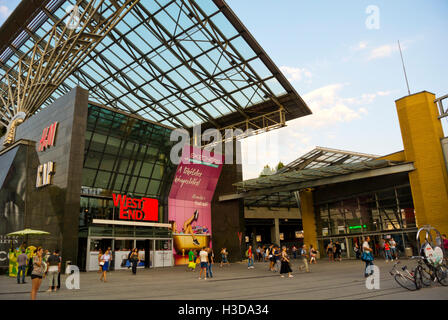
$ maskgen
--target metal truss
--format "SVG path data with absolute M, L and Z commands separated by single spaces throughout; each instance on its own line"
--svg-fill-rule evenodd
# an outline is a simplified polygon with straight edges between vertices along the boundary
M 89 89 L 90 100 L 116 109 L 125 111 L 171 127 L 181 127 L 191 130 L 196 124 L 204 124 L 204 128 L 218 128 L 222 133 L 230 129 L 239 129 L 244 132 L 249 128 L 256 134 L 284 126 L 286 118 L 290 119 L 311 113 L 307 106 L 226 4 L 220 0 L 151 0 L 129 1 L 103 0 L 106 10 L 97 10 L 90 15 L 91 21 L 105 21 L 113 11 L 126 5 L 127 18 L 118 21 L 90 47 L 71 69 L 67 71 L 67 75 L 52 88 L 51 94 L 41 94 L 41 98 L 34 98 L 32 109 L 48 105 L 77 85 Z M 32 48 L 37 44 L 41 50 L 55 51 L 55 41 L 47 40 L 40 36 L 40 31 L 45 30 L 45 23 L 50 23 L 57 34 L 64 34 L 65 25 L 61 23 L 67 16 L 61 5 L 77 5 L 84 13 L 93 1 L 83 0 L 58 0 L 56 9 L 46 6 L 41 10 L 42 23 L 34 28 L 23 27 L 29 40 L 21 42 L 20 46 L 8 45 L 9 57 L 0 52 L 0 69 L 10 68 L 16 57 L 28 56 L 28 61 L 33 61 Z M 7 97 L 7 77 L 3 77 L 3 87 L 0 81 L 0 90 Z M 17 68 L 11 68 L 9 76 L 17 75 Z M 10 117 L 4 107 L 7 118 L 3 117 L 6 125 Z
M 39 108 L 77 67 L 93 50 L 96 46 L 140 0 L 125 0 L 121 3 L 112 0 L 110 4 L 106 4 L 104 0 L 90 0 L 80 13 L 78 5 L 80 1 L 59 20 L 53 26 L 43 37 L 39 39 L 29 51 L 22 55 L 18 61 L 0 78 L 0 103 L 0 124 L 8 128 L 8 134 L 4 142 L 5 146 L 13 142 L 15 127 L 21 122 L 36 112 Z M 97 19 L 100 12 L 102 19 Z
M 448 101 L 448 95 L 444 95 L 444 96 L 438 98 L 434 101 L 437 105 L 439 109 L 439 114 L 438 118 L 441 119 L 447 117 L 448 117 L 448 106 L 444 107 L 443 102 L 446 98 L 446 101 Z

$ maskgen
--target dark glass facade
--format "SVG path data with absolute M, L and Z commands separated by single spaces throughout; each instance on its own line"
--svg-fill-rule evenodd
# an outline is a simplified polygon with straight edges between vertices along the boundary
M 369 235 L 376 246 L 385 237 L 394 237 L 398 245 L 399 249 L 403 251 L 406 246 L 415 247 L 416 224 L 414 208 L 410 186 L 407 184 L 378 190 L 370 192 L 350 195 L 348 197 L 326 202 L 321 202 L 315 205 L 317 234 L 320 241 L 321 252 L 325 254 L 325 248 L 331 239 L 333 242 L 338 241 L 344 244 L 344 255 L 352 256 L 354 254 L 346 251 L 352 250 L 355 242 L 359 244 L 364 236 Z
M 86 226 L 91 219 L 117 219 L 117 213 L 114 209 L 112 201 L 112 193 L 141 197 L 158 198 L 160 206 L 159 222 L 167 222 L 167 215 L 166 198 L 168 194 L 175 168 L 169 158 L 171 148 L 175 142 L 170 142 L 170 136 L 172 129 L 89 103 L 83 168 L 82 177 L 80 227 Z

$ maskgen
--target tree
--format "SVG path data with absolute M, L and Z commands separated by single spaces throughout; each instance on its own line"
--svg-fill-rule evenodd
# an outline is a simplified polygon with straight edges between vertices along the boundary
M 285 166 L 281 161 L 277 164 L 276 171 L 278 171 L 284 167 Z
M 269 165 L 265 165 L 262 171 L 259 176 L 260 177 L 267 176 L 271 175 L 275 173 L 275 170 L 270 167 Z

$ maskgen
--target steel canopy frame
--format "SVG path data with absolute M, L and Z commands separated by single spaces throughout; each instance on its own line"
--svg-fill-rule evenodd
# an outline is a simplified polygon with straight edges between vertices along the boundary
M 201 1 L 185 0 L 141 0 L 132 9 L 70 73 L 67 78 L 56 87 L 52 95 L 42 103 L 36 103 L 35 108 L 47 105 L 78 84 L 90 91 L 90 100 L 170 126 L 191 129 L 194 125 L 202 124 L 204 130 L 212 127 L 220 130 L 238 128 L 243 130 L 250 128 L 259 132 L 284 126 L 286 121 L 312 113 L 309 108 L 224 1 L 218 0 Z M 37 26 L 24 21 L 22 25 L 21 42 L 18 46 L 12 45 L 16 39 L 12 38 L 5 47 L 8 52 L 0 52 L 0 65 L 3 70 L 10 68 L 25 52 L 29 52 L 38 42 L 51 48 L 52 44 L 43 41 L 42 34 L 64 18 L 66 6 L 75 4 L 74 0 L 54 0 L 38 9 L 41 23 Z M 124 1 L 105 0 L 111 10 L 119 8 Z M 105 12 L 95 12 L 92 18 L 98 20 L 104 19 Z M 90 1 L 79 0 L 80 11 L 84 11 Z M 0 89 L 3 96 L 9 95 L 5 81 Z M 12 12 L 17 20 L 20 13 Z M 56 27 L 59 31 L 64 25 Z
M 113 10 L 105 4 L 105 0 L 90 0 L 83 13 L 79 13 L 76 5 L 69 11 L 41 38 L 24 54 L 17 60 L 7 72 L 0 77 L 0 87 L 2 91 L 0 95 L 1 106 L 0 111 L 0 123 L 9 128 L 3 145 L 14 143 L 15 127 L 37 111 L 40 106 L 50 97 L 55 90 L 71 73 L 81 62 L 133 7 L 140 0 L 126 0 Z M 96 13 L 105 11 L 106 15 L 103 19 L 94 19 Z

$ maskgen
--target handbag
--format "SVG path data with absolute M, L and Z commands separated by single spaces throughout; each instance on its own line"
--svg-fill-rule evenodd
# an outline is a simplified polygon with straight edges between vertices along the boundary
M 371 256 L 370 252 L 368 252 L 364 251 L 362 255 L 361 260 L 365 262 L 370 262 L 374 260 L 372 254 Z

